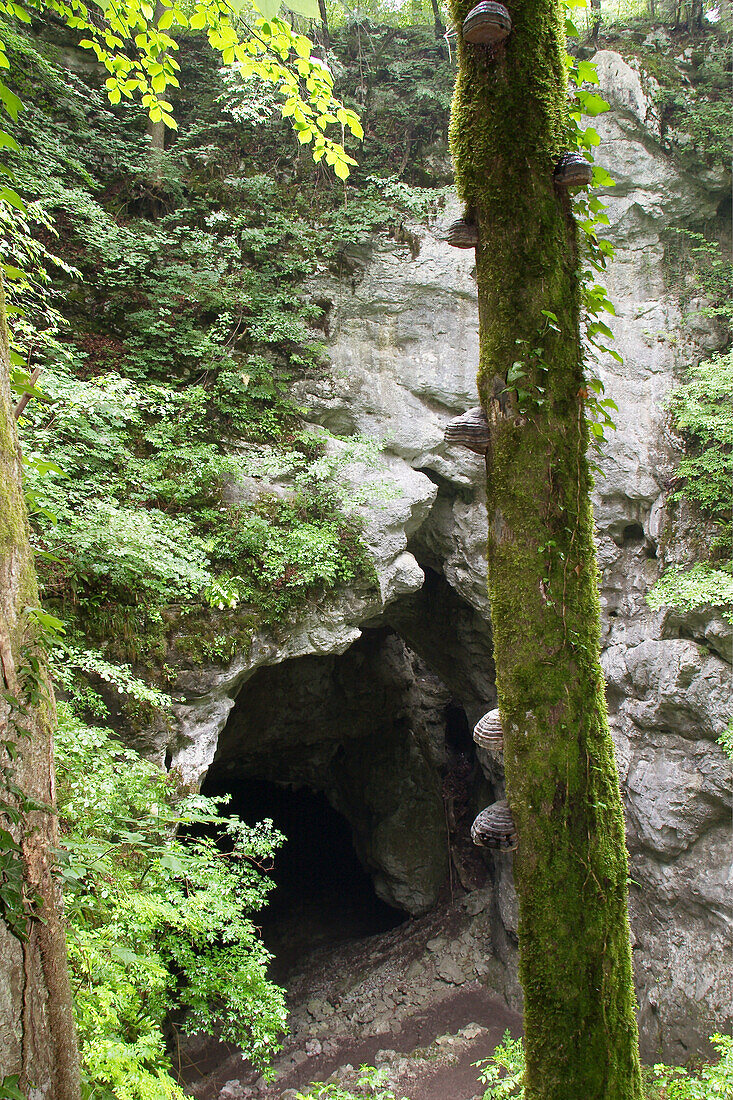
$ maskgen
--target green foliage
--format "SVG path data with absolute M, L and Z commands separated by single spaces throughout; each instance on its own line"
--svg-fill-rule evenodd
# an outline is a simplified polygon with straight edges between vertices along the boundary
M 204 30 L 211 48 L 220 53 L 223 64 L 233 66 L 245 79 L 253 76 L 275 88 L 282 100 L 281 115 L 290 118 L 301 144 L 312 144 L 314 161 L 324 159 L 340 179 L 346 179 L 355 161 L 345 153 L 342 142 L 347 128 L 357 139 L 364 135 L 357 115 L 333 97 L 333 78 L 327 66 L 312 54 L 313 44 L 278 16 L 281 0 L 261 0 L 258 7 L 245 0 L 204 2 L 183 6 L 175 0 L 163 0 L 158 16 L 149 4 L 135 0 L 122 7 L 104 7 L 92 18 L 84 5 L 66 0 L 28 0 L 28 8 L 43 14 L 50 11 L 75 32 L 84 34 L 78 45 L 92 51 L 109 74 L 104 86 L 111 104 L 138 98 L 152 122 L 176 128 L 172 104 L 164 97 L 169 90 L 179 87 L 177 54 L 179 44 L 169 31 Z M 3 14 L 29 24 L 29 12 L 13 0 L 3 0 L 0 10 Z M 0 99 L 11 117 L 17 116 L 21 101 L 2 83 Z M 294 0 L 294 7 L 314 13 L 312 0 Z M 0 145 L 17 148 L 12 138 L 0 132 Z M 329 137 L 331 125 L 340 127 L 341 143 Z
M 19 1088 L 19 1083 L 20 1077 L 16 1074 L 5 1077 L 0 1082 L 0 1100 L 27 1100 L 27 1094 Z
M 183 1095 L 172 1078 L 171 1060 L 163 1036 L 163 1023 L 172 1016 L 183 1032 L 203 1031 L 239 1044 L 256 1065 L 264 1065 L 276 1049 L 286 1018 L 282 992 L 265 977 L 269 958 L 251 918 L 264 904 L 270 884 L 261 871 L 282 839 L 267 821 L 253 828 L 217 815 L 218 802 L 200 797 L 182 798 L 176 794 L 175 781 L 111 738 L 103 727 L 86 725 L 63 702 L 59 707 L 57 758 L 59 818 L 63 842 L 61 864 L 65 886 L 70 965 L 83 1062 L 91 1095 L 122 1100 L 178 1100 Z
M 672 1067 L 659 1064 L 645 1071 L 645 1100 L 728 1100 L 733 1094 L 733 1037 L 713 1034 L 711 1042 L 721 1058 L 714 1063 L 706 1064 L 695 1070 L 677 1066 Z M 524 1100 L 525 1091 L 523 1085 L 525 1062 L 522 1039 L 512 1040 L 508 1031 L 491 1058 L 474 1064 L 480 1069 L 479 1080 L 487 1086 L 482 1100 Z
M 303 1092 L 297 1092 L 297 1100 L 397 1100 L 394 1093 L 383 1086 L 388 1075 L 388 1066 L 382 1066 L 377 1068 L 366 1065 L 361 1065 L 359 1071 L 360 1075 L 354 1087 L 353 1091 L 337 1083 L 315 1083 L 311 1085 Z
M 341 501 L 322 487 L 312 501 L 309 484 L 287 508 L 264 503 L 236 507 L 228 520 L 222 493 L 236 481 L 247 459 L 231 453 L 247 443 L 294 455 L 303 478 L 308 464 L 296 432 L 298 410 L 286 393 L 293 374 L 318 370 L 322 351 L 315 329 L 324 310 L 299 292 L 297 284 L 336 257 L 343 243 L 294 212 L 290 193 L 265 173 L 228 175 L 223 195 L 219 177 L 194 186 L 188 201 L 153 221 L 145 217 L 119 219 L 119 163 L 128 177 L 145 169 L 132 115 L 119 122 L 92 92 L 93 124 L 106 132 L 117 161 L 110 176 L 110 153 L 93 138 L 80 154 L 77 128 L 90 93 L 75 79 L 58 96 L 50 97 L 54 118 L 38 95 L 17 172 L 64 227 L 59 242 L 94 288 L 92 293 L 69 284 L 65 305 L 71 338 L 44 344 L 43 402 L 31 403 L 22 422 L 37 548 L 47 556 L 42 568 L 47 597 L 82 620 L 88 631 L 123 606 L 134 608 L 145 631 L 153 630 L 165 605 L 195 599 L 215 606 L 248 600 L 262 613 L 295 606 L 310 594 L 351 580 L 369 564 L 359 544 L 357 524 L 343 514 Z M 229 148 L 241 144 L 242 128 L 226 121 L 250 93 L 225 82 L 225 117 L 218 102 L 197 103 L 200 122 L 182 100 L 180 140 L 172 155 L 179 178 L 195 179 L 218 124 L 222 172 L 230 171 Z M 395 218 L 379 187 L 409 206 L 431 201 L 403 185 L 375 179 L 363 209 L 373 208 L 363 232 Z M 25 43 L 13 47 L 41 86 L 58 93 L 55 65 Z M 326 221 L 347 230 L 340 211 L 324 211 Z M 203 64 L 198 53 L 186 46 L 184 64 Z M 51 129 L 59 136 L 54 151 L 47 150 L 45 135 Z M 27 338 L 38 345 L 38 329 Z
M 730 150 L 733 143 L 733 117 L 731 113 L 731 102 L 729 98 L 721 101 L 702 101 L 697 103 L 687 115 L 687 130 L 693 139 L 696 149 L 710 162 L 728 167 L 730 159 Z
M 707 525 L 706 550 L 711 561 L 698 563 L 688 569 L 677 567 L 666 570 L 646 598 L 654 610 L 666 605 L 688 611 L 704 605 L 730 607 L 733 591 L 730 545 L 731 530 L 730 489 L 733 472 L 733 348 L 687 367 L 683 382 L 670 394 L 669 405 L 673 425 L 683 438 L 686 452 L 676 470 L 678 485 L 669 496 L 671 500 L 686 500 Z M 700 234 L 687 231 L 672 242 L 683 252 L 677 259 L 677 266 L 686 268 L 686 281 L 679 286 L 690 298 L 693 293 L 702 294 L 704 303 L 694 314 L 713 317 L 732 334 L 733 308 L 733 268 L 718 242 L 709 240 Z
M 671 567 L 667 569 L 647 597 L 647 602 L 654 611 L 664 606 L 690 611 L 700 607 L 709 606 L 725 608 L 724 617 L 733 622 L 733 613 L 731 609 L 733 602 L 733 577 L 730 570 L 716 569 L 706 563 L 698 563 L 687 569 L 680 567 Z
M 486 1086 L 483 1100 L 524 1100 L 523 1080 L 525 1071 L 524 1047 L 521 1039 L 513 1040 L 508 1030 L 499 1045 L 495 1049 L 491 1058 L 473 1064 L 479 1069 L 479 1081 Z
M 716 1034 L 711 1037 L 711 1042 L 720 1057 L 716 1063 L 704 1065 L 696 1070 L 676 1066 L 654 1065 L 648 1089 L 649 1100 L 728 1100 L 733 1094 L 733 1037 Z
M 723 355 L 716 355 L 689 368 L 685 382 L 673 392 L 670 403 L 674 426 L 686 439 L 689 450 L 678 466 L 677 475 L 685 480 L 684 487 L 677 491 L 676 496 L 683 496 L 695 504 L 706 514 L 721 524 L 730 524 L 730 488 L 733 471 L 733 350 Z
M 718 739 L 718 743 L 722 746 L 729 759 L 733 760 L 733 719 L 731 719 L 726 729 Z

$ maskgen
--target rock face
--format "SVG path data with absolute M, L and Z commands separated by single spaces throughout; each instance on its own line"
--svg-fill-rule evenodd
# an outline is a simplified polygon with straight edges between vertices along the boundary
M 323 791 L 352 825 L 357 851 L 382 897 L 416 915 L 433 905 L 447 873 L 447 832 L 458 835 L 440 787 L 451 761 L 444 734 L 449 701 L 462 707 L 469 725 L 494 703 L 485 553 L 484 460 L 442 441 L 447 420 L 476 404 L 477 315 L 472 252 L 452 249 L 424 227 L 411 227 L 412 247 L 378 240 L 357 280 L 318 287 L 318 296 L 331 298 L 332 369 L 328 378 L 301 384 L 298 396 L 313 421 L 336 435 L 362 435 L 382 442 L 378 466 L 347 465 L 339 476 L 349 484 L 376 487 L 364 508 L 379 580 L 378 591 L 351 592 L 331 606 L 316 609 L 277 639 L 260 637 L 227 668 L 192 671 L 181 678 L 180 734 L 173 760 L 188 778 L 198 781 L 215 758 L 219 775 L 258 775 Z M 619 408 L 617 427 L 602 458 L 595 499 L 602 587 L 604 661 L 610 713 L 627 813 L 635 967 L 645 1057 L 683 1058 L 727 1022 L 732 984 L 730 861 L 731 786 L 729 765 L 716 739 L 724 731 L 730 676 L 730 630 L 719 614 L 651 612 L 643 598 L 666 562 L 666 485 L 679 453 L 663 405 L 684 363 L 715 346 L 716 332 L 703 324 L 692 332 L 665 280 L 664 232 L 671 226 L 695 226 L 715 218 L 721 195 L 717 180 L 683 176 L 659 143 L 656 115 L 638 73 L 617 54 L 602 50 L 596 58 L 602 87 L 614 110 L 595 122 L 602 139 L 598 159 L 618 181 L 607 201 L 617 256 L 606 281 L 617 310 L 616 343 L 625 363 L 603 360 L 598 371 Z M 493 931 L 504 994 L 516 1004 L 516 906 L 509 864 L 487 856 L 494 885 Z M 487 778 L 474 777 L 468 798 L 501 797 L 501 776 L 485 761 Z

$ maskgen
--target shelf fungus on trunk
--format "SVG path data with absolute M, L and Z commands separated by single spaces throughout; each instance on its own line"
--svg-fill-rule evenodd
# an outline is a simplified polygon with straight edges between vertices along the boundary
M 483 0 L 470 10 L 463 23 L 462 32 L 464 41 L 473 44 L 484 44 L 493 45 L 504 40 L 510 34 L 512 27 L 511 15 L 505 5 L 491 0 Z
M 471 828 L 471 837 L 474 844 L 478 846 L 504 851 L 514 851 L 517 847 L 517 835 L 508 800 L 501 800 L 489 806 L 478 814 Z
M 488 751 L 499 753 L 503 751 L 503 733 L 499 710 L 495 709 L 490 711 L 481 718 L 474 728 L 473 735 L 474 742 Z
M 468 249 L 477 248 L 479 240 L 477 226 L 469 221 L 462 219 L 458 219 L 443 227 L 439 235 L 441 239 L 446 241 L 450 245 L 457 248 Z
M 445 430 L 444 437 L 446 443 L 463 446 L 477 454 L 485 455 L 488 449 L 490 440 L 488 419 L 482 407 L 475 407 L 450 421 Z
M 592 182 L 593 170 L 592 166 L 581 154 L 572 152 L 565 154 L 558 162 L 552 175 L 556 186 L 567 189 L 582 188 L 589 186 Z

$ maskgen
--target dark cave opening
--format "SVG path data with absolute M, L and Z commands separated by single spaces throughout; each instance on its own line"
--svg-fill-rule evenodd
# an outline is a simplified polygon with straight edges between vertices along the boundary
M 445 713 L 446 731 L 446 745 L 451 752 L 462 753 L 472 758 L 476 755 L 471 730 L 466 713 L 463 707 L 452 701 L 447 705 Z
M 316 948 L 374 935 L 394 928 L 408 919 L 404 912 L 389 905 L 376 895 L 372 881 L 356 856 L 350 824 L 329 803 L 323 794 L 306 787 L 296 789 L 259 778 L 239 778 L 233 783 L 220 783 L 213 776 L 205 782 L 201 792 L 208 795 L 231 795 L 225 813 L 235 815 L 250 825 L 269 817 L 287 839 L 276 853 L 270 876 L 275 885 L 266 908 L 253 918 L 262 930 L 263 940 L 274 956 L 271 973 L 274 980 L 283 982 L 303 958 Z

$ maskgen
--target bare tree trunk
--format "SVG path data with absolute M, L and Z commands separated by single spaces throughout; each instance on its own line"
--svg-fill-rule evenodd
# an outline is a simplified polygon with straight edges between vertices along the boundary
M 444 39 L 446 28 L 441 16 L 439 4 L 439 0 L 431 0 L 434 19 L 435 35 L 437 40 L 441 47 L 441 54 L 444 54 L 444 48 L 445 44 Z
M 163 155 L 165 148 L 166 127 L 162 120 L 155 122 L 148 117 L 146 127 L 146 132 L 150 142 L 149 149 L 152 182 L 155 188 L 161 188 L 163 180 Z M 167 9 L 160 0 L 156 0 L 153 23 L 156 27 Z
M 325 0 L 319 0 L 319 7 L 321 18 L 322 27 L 323 45 L 325 51 L 328 52 L 330 48 L 330 35 Z
M 0 689 L 0 728 L 5 745 L 0 750 L 0 913 L 0 1079 L 19 1074 L 21 1087 L 41 1100 L 80 1100 L 78 1057 L 66 960 L 66 944 L 60 891 L 53 873 L 53 853 L 58 843 L 55 815 L 50 810 L 54 800 L 53 726 L 55 718 L 53 696 L 37 640 L 37 627 L 28 609 L 39 607 L 22 486 L 21 465 L 9 385 L 8 344 L 2 283 L 0 279 Z M 8 884 L 17 882 L 22 892 L 15 897 Z

